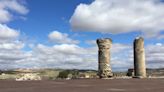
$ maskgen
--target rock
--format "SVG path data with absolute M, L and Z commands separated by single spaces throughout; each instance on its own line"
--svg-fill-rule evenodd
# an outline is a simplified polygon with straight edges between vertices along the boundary
M 41 80 L 41 77 L 36 74 L 32 73 L 26 73 L 28 74 L 23 74 L 20 78 L 16 78 L 16 81 L 22 81 L 35 80 Z

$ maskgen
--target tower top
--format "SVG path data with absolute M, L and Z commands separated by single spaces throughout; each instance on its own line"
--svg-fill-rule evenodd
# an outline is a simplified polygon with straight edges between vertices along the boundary
M 103 43 L 106 42 L 104 43 L 108 42 L 106 43 L 110 42 L 111 44 L 112 40 L 111 38 L 99 38 L 98 40 L 97 38 L 97 43 Z
M 139 40 L 140 39 L 144 40 L 144 38 L 140 36 L 139 36 L 135 38 L 135 40 Z

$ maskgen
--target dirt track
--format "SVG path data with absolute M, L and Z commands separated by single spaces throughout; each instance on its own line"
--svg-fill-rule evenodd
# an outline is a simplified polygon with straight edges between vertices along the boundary
M 86 79 L 82 80 L 71 80 L 45 81 L 33 81 L 21 82 L 11 81 L 5 80 L 7 81 L 1 80 L 0 83 L 0 92 L 164 92 L 164 79 L 116 79 L 110 80 L 112 79 L 107 80 L 93 79 Z

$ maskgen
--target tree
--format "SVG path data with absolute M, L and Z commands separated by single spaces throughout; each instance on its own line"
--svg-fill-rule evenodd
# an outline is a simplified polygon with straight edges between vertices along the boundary
M 58 76 L 58 78 L 67 78 L 69 74 L 69 71 L 67 70 L 63 70 L 65 71 L 61 71 Z

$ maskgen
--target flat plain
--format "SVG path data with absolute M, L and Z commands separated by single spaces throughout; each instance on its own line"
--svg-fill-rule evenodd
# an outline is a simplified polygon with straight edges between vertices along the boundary
M 0 80 L 0 92 L 164 92 L 164 79 L 77 79 L 75 80 L 57 80 L 49 81 L 51 80 L 33 81 L 22 81 L 4 80 Z

